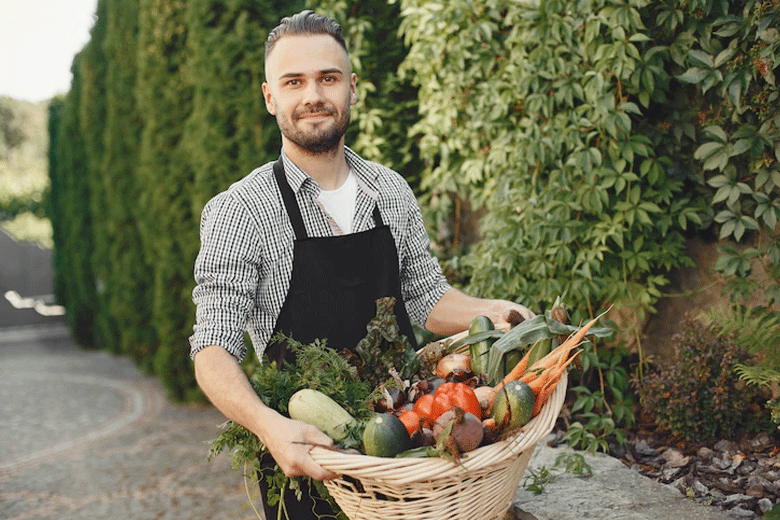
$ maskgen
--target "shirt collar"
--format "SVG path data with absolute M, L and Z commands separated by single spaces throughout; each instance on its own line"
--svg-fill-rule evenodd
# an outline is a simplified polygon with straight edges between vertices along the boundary
M 377 181 L 379 173 L 375 165 L 366 161 L 348 147 L 345 146 L 345 157 L 347 163 L 355 173 L 360 187 L 368 192 L 369 196 L 375 195 L 378 192 L 377 187 Z M 282 148 L 281 155 L 287 179 L 293 191 L 297 193 L 308 180 L 314 191 L 319 192 L 316 182 L 304 171 L 300 168 L 290 159 L 286 155 Z

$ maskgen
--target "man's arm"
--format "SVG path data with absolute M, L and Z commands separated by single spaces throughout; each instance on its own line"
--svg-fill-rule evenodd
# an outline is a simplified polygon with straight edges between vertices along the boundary
M 257 396 L 235 357 L 219 346 L 209 346 L 195 353 L 194 364 L 196 379 L 200 387 L 211 401 L 226 417 L 243 426 L 255 434 L 266 447 L 287 476 L 307 475 L 318 480 L 335 478 L 337 475 L 319 466 L 309 454 L 312 445 L 333 445 L 333 440 L 313 426 L 287 418 L 265 405 Z
M 425 324 L 425 328 L 430 331 L 443 336 L 449 336 L 468 329 L 474 317 L 481 315 L 486 316 L 492 320 L 497 328 L 507 328 L 509 324 L 509 315 L 512 310 L 518 311 L 525 320 L 535 316 L 530 310 L 523 306 L 506 300 L 488 299 L 477 298 L 466 294 L 452 287 L 443 295 L 430 312 Z

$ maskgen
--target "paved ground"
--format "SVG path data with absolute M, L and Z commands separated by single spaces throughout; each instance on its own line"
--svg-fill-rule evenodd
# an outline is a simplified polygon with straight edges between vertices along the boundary
M 153 378 L 141 375 L 129 360 L 102 352 L 89 352 L 74 347 L 62 322 L 43 326 L 0 329 L 0 492 L 0 518 L 19 520 L 177 519 L 248 520 L 257 518 L 246 495 L 242 471 L 230 469 L 229 457 L 224 454 L 207 463 L 207 441 L 217 436 L 223 417 L 211 407 L 173 405 L 166 401 L 161 385 Z M 520 487 L 516 496 L 519 518 L 526 520 L 578 520 L 586 518 L 610 520 L 728 520 L 727 514 L 684 498 L 678 491 L 654 482 L 624 467 L 619 461 L 604 455 L 586 459 L 595 472 L 589 480 L 562 474 L 538 496 Z M 560 450 L 541 445 L 531 459 L 530 469 L 552 468 Z
M 218 435 L 223 416 L 208 406 L 175 406 L 166 401 L 161 385 L 155 379 L 141 375 L 130 361 L 104 353 L 83 351 L 74 346 L 62 324 L 0 330 L 0 514 L 0 518 L 22 520 L 178 519 L 255 519 L 245 492 L 242 471 L 230 469 L 229 457 L 224 454 L 207 463 L 208 441 Z

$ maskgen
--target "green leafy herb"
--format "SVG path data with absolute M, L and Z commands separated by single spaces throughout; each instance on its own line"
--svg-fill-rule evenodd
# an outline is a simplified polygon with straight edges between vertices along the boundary
M 353 351 L 345 351 L 344 355 L 349 362 L 356 367 L 361 378 L 371 382 L 374 387 L 378 387 L 392 378 L 392 373 L 397 373 L 402 380 L 407 380 L 417 373 L 420 365 L 420 361 L 418 355 L 405 336 L 401 335 L 394 312 L 395 298 L 387 297 L 376 300 L 377 315 L 367 324 L 367 335 L 361 340 Z

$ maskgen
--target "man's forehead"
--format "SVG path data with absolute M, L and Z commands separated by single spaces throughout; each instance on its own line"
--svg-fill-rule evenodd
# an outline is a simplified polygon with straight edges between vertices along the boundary
M 317 72 L 324 70 L 339 70 L 345 74 L 350 73 L 347 53 L 339 43 L 330 35 L 322 34 L 314 35 L 290 35 L 279 38 L 267 57 L 265 68 L 267 76 L 272 75 L 279 77 L 291 73 L 299 74 Z

